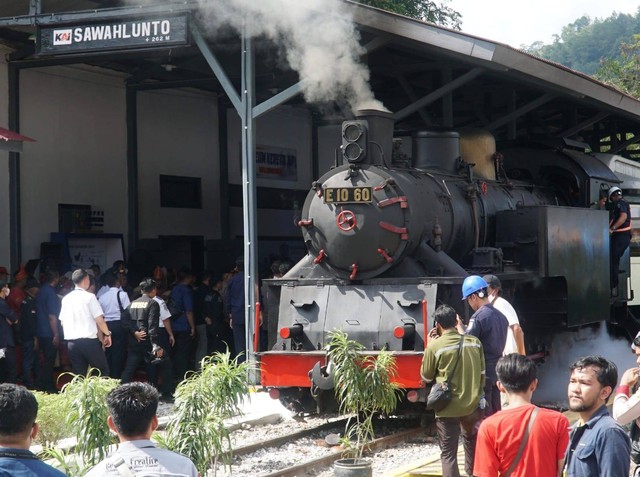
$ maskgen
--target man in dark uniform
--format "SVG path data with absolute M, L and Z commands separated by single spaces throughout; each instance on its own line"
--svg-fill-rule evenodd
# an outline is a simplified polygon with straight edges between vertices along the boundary
M 58 317 L 60 312 L 61 306 L 60 298 L 56 295 L 56 288 L 59 282 L 59 273 L 55 270 L 50 269 L 45 272 L 46 282 L 41 287 L 36 298 L 37 326 L 36 335 L 38 339 L 39 350 L 42 352 L 42 365 L 40 389 L 47 392 L 56 392 L 57 390 L 54 380 L 54 366 L 62 336 L 62 328 Z M 39 362 L 39 355 L 37 359 Z
M 489 302 L 488 285 L 482 277 L 473 274 L 465 279 L 462 286 L 462 292 L 463 298 L 475 312 L 470 318 L 467 333 L 477 337 L 482 344 L 485 361 L 486 378 L 484 388 L 486 403 L 485 416 L 487 417 L 501 410 L 500 393 L 497 384 L 496 364 L 504 352 L 509 324 L 507 318 Z
M 225 315 L 223 298 L 220 292 L 222 288 L 222 281 L 221 277 L 214 277 L 212 280 L 213 285 L 204 299 L 204 317 L 206 324 L 208 343 L 208 355 L 217 352 L 223 353 L 233 348 L 233 338 L 228 319 Z
M 235 351 L 237 355 L 239 364 L 246 360 L 246 329 L 245 306 L 244 269 L 244 257 L 237 257 L 236 262 L 235 273 L 229 281 L 227 287 L 225 304 L 227 313 L 232 325 Z
M 150 278 L 144 278 L 140 284 L 140 289 L 144 295 L 131 303 L 123 315 L 123 328 L 129 332 L 129 344 L 126 364 L 122 374 L 121 383 L 131 382 L 135 373 L 139 366 L 146 362 L 151 366 L 161 366 L 162 373 L 163 399 L 171 400 L 171 374 L 170 361 L 163 359 L 164 351 L 159 342 L 159 325 L 160 307 L 157 301 L 153 299 L 157 292 L 157 283 Z
M 611 283 L 612 292 L 612 296 L 618 296 L 618 288 L 620 259 L 629 246 L 631 238 L 631 218 L 630 207 L 627 201 L 622 198 L 622 192 L 619 187 L 615 186 L 610 188 L 608 192 L 609 198 L 613 205 L 613 209 L 609 232 L 610 236 Z
M 21 309 L 20 330 L 20 335 L 22 343 L 22 377 L 23 385 L 28 388 L 33 388 L 35 382 L 40 382 L 40 363 L 38 350 L 37 325 L 36 297 L 39 290 L 39 286 L 38 281 L 32 277 L 27 280 L 25 288 L 26 296 L 22 303 Z
M 6 300 L 10 293 L 10 289 L 7 279 L 0 279 L 0 376 L 0 382 L 16 383 L 17 377 L 17 364 L 12 325 L 18 321 L 15 313 L 8 304 Z

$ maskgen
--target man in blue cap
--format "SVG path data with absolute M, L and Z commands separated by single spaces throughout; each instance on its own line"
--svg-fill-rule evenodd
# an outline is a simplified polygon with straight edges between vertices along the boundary
M 486 378 L 484 389 L 486 401 L 485 416 L 488 417 L 501 409 L 500 393 L 497 384 L 496 365 L 503 353 L 506 341 L 509 324 L 507 318 L 489 302 L 488 293 L 488 284 L 481 276 L 471 275 L 464 280 L 462 287 L 462 298 L 475 311 L 470 320 L 466 332 L 478 338 L 483 346 L 485 361 Z

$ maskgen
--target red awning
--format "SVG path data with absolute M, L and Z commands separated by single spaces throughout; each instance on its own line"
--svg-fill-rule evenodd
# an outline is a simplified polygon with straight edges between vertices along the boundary
M 35 142 L 35 140 L 26 136 L 17 133 L 5 128 L 0 127 L 0 139 L 6 141 L 22 141 Z

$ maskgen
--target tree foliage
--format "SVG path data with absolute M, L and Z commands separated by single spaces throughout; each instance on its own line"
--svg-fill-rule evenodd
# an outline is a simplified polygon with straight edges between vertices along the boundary
M 428 22 L 455 29 L 460 31 L 461 19 L 461 15 L 451 7 L 447 5 L 451 0 L 443 0 L 439 2 L 428 0 L 355 0 L 356 2 L 371 6 Z
M 596 72 L 594 76 L 601 81 L 608 83 L 625 92 L 637 98 L 640 98 L 640 34 L 635 34 L 632 41 L 629 43 L 623 42 L 620 46 L 620 53 L 618 58 L 607 58 L 602 60 L 599 68 Z
M 634 16 L 614 12 L 609 18 L 593 20 L 586 15 L 563 27 L 560 34 L 555 35 L 552 43 L 548 45 L 538 42 L 522 48 L 529 52 L 564 65 L 575 70 L 588 74 L 594 74 L 600 66 L 603 58 L 617 58 L 620 53 L 621 43 L 631 41 L 635 32 L 640 31 L 640 12 Z

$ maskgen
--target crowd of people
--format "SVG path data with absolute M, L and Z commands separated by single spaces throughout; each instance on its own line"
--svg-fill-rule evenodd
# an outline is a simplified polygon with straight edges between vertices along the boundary
M 0 342 L 0 392 L 0 473 L 5 469 L 40 469 L 32 475 L 61 475 L 53 469 L 45 469 L 28 450 L 38 430 L 36 422 L 37 402 L 25 388 L 57 392 L 54 367 L 84 375 L 91 367 L 122 382 L 109 396 L 109 428 L 118 435 L 121 445 L 117 452 L 88 475 L 125 475 L 131 465 L 150 461 L 168 472 L 174 466 L 195 472 L 187 458 L 156 448 L 148 439 L 158 423 L 155 414 L 159 400 L 171 401 L 174 387 L 188 371 L 197 369 L 203 356 L 227 349 L 242 361 L 245 350 L 245 316 L 243 262 L 239 257 L 233 270 L 221 277 L 205 271 L 196 284 L 194 274 L 186 268 L 178 271 L 171 286 L 159 266 L 135 288 L 130 287 L 126 264 L 120 260 L 102 274 L 98 267 L 78 269 L 62 276 L 54 269 L 44 270 L 39 281 L 20 269 L 10 282 L 6 269 L 0 267 Z M 471 275 L 462 283 L 462 298 L 474 312 L 466 327 L 451 306 L 441 304 L 434 313 L 434 326 L 422 361 L 421 376 L 428 385 L 445 382 L 454 398 L 443 408 L 434 408 L 444 477 L 458 477 L 457 447 L 461 437 L 464 449 L 466 475 L 478 477 L 628 476 L 632 461 L 640 464 L 640 392 L 638 386 L 640 367 L 625 371 L 617 388 L 618 373 L 615 364 L 601 356 L 586 356 L 569 365 L 568 404 L 580 418 L 572 427 L 562 413 L 532 405 L 532 396 L 538 384 L 535 364 L 525 356 L 524 335 L 514 308 L 501 294 L 503 286 L 496 275 Z M 283 276 L 291 265 L 275 262 L 272 267 L 273 276 Z M 631 346 L 640 366 L 640 332 Z M 136 373 L 145 371 L 148 384 L 136 382 Z M 606 404 L 615 393 L 613 410 L 610 415 Z M 16 348 L 21 344 L 22 362 L 19 369 Z M 136 459 L 153 453 L 153 459 Z
M 240 256 L 231 271 L 218 275 L 208 270 L 197 276 L 185 267 L 171 274 L 158 266 L 138 284 L 129 284 L 127 264 L 120 259 L 104 272 L 95 264 L 89 269 L 79 268 L 61 275 L 55 268 L 44 267 L 37 279 L 27 273 L 23 267 L 10 278 L 5 267 L 0 267 L 0 325 L 0 383 L 22 383 L 26 388 L 58 393 L 62 383 L 57 382 L 57 376 L 64 371 L 85 375 L 91 367 L 124 383 L 133 381 L 141 371 L 146 373 L 146 379 L 160 389 L 162 400 L 171 400 L 174 387 L 190 370 L 198 370 L 202 359 L 214 353 L 228 351 L 241 362 L 245 358 L 245 309 L 243 260 Z M 263 346 L 266 346 L 266 327 L 261 331 Z M 279 274 L 281 263 L 277 262 L 274 267 Z
M 484 477 L 604 477 L 629 477 L 632 464 L 637 466 L 631 475 L 640 476 L 640 394 L 638 389 L 639 367 L 624 371 L 617 389 L 618 373 L 615 363 L 597 355 L 583 357 L 568 365 L 570 375 L 567 390 L 568 408 L 577 414 L 578 420 L 571 427 L 565 415 L 553 410 L 539 408 L 532 404 L 532 396 L 538 384 L 536 364 L 525 356 L 523 335 L 514 308 L 500 296 L 501 284 L 497 277 L 472 275 L 464 280 L 462 287 L 462 298 L 474 311 L 466 328 L 453 308 L 447 305 L 438 306 L 434 314 L 435 326 L 424 354 L 421 373 L 426 384 L 446 383 L 454 397 L 444 408 L 435 408 L 436 426 L 444 477 L 460 477 L 457 459 L 458 442 L 462 437 L 465 459 L 464 466 L 467 476 Z M 640 367 L 640 332 L 631 345 Z M 611 414 L 606 406 L 614 393 L 613 409 Z M 630 430 L 621 427 L 630 424 Z

